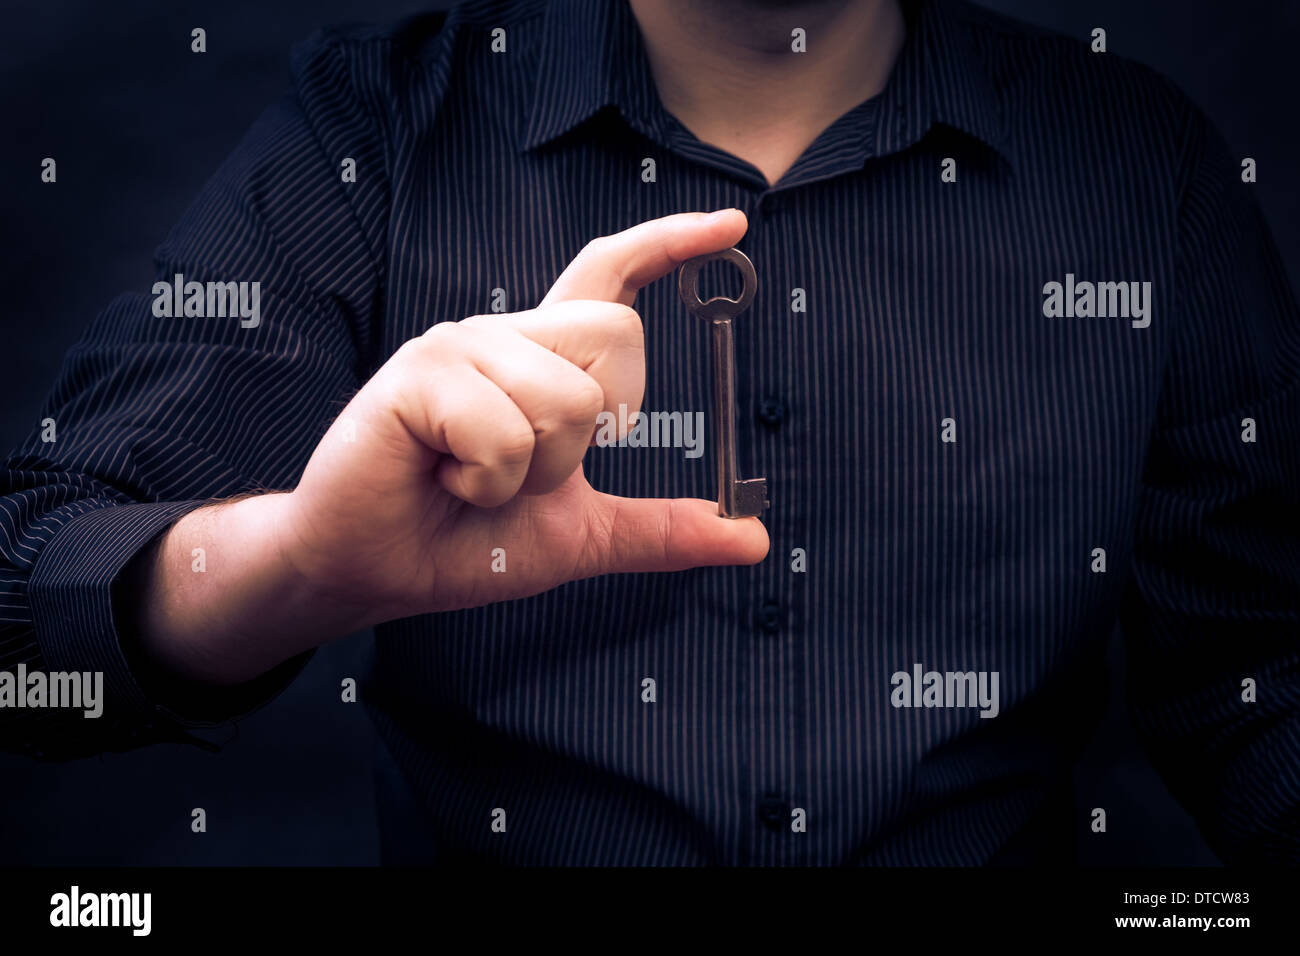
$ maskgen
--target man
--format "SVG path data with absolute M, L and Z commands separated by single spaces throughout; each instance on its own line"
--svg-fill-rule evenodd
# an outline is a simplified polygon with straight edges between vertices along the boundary
M 141 291 L 115 300 L 72 354 L 50 403 L 58 444 L 34 443 L 9 462 L 2 541 L 10 625 L 2 663 L 106 673 L 102 721 L 7 723 L 28 751 L 60 756 L 171 738 L 242 715 L 283 688 L 319 644 L 376 624 L 376 661 L 361 694 L 401 775 L 383 780 L 380 823 L 406 860 L 662 864 L 984 863 L 1060 859 L 1083 821 L 1059 796 L 1098 712 L 1104 642 L 1118 617 L 1129 644 L 1136 720 L 1168 782 L 1227 860 L 1297 858 L 1297 362 L 1300 346 L 1294 299 L 1235 159 L 1184 97 L 1147 70 L 953 2 L 478 2 L 391 29 L 324 34 L 297 54 L 294 93 L 264 116 L 159 251 L 159 282 L 259 282 L 258 320 L 167 312 Z M 771 507 L 759 520 L 717 516 L 710 454 L 633 442 L 588 451 L 603 419 L 628 438 L 639 409 L 691 415 L 710 406 L 707 330 L 660 280 L 686 259 L 737 245 L 756 263 L 761 292 L 736 325 L 742 468 L 769 481 Z

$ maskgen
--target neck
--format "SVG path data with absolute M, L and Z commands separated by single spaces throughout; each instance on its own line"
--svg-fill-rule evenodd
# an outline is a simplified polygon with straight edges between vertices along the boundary
M 698 138 L 750 162 L 762 172 L 769 184 L 776 182 L 824 129 L 858 104 L 878 94 L 884 88 L 903 42 L 904 20 L 897 0 L 629 0 L 643 37 L 657 89 L 664 106 Z M 792 50 L 795 28 L 804 30 L 806 53 Z

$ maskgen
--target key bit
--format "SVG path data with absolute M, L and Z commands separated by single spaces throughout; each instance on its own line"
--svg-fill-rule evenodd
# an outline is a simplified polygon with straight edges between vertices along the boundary
M 715 410 L 714 441 L 718 483 L 719 515 L 730 518 L 759 516 L 768 505 L 766 478 L 741 480 L 737 478 L 735 386 L 735 360 L 732 320 L 751 306 L 757 289 L 756 272 L 750 259 L 737 249 L 731 248 L 724 251 L 701 256 L 685 261 L 678 272 L 678 293 L 688 310 L 711 323 Z M 730 262 L 740 269 L 744 284 L 740 298 L 734 299 L 719 296 L 702 302 L 698 292 L 699 273 L 706 263 L 717 258 Z

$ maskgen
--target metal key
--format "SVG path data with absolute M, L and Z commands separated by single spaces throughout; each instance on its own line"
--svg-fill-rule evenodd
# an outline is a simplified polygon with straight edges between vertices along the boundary
M 757 289 L 757 279 L 752 261 L 737 249 L 731 249 L 690 259 L 681 266 L 678 277 L 678 291 L 683 302 L 691 312 L 711 323 L 715 390 L 715 457 L 717 464 L 719 515 L 730 518 L 757 516 L 768 506 L 765 478 L 742 480 L 737 478 L 738 467 L 735 434 L 735 364 L 732 319 L 750 307 Z M 698 292 L 699 272 L 706 263 L 716 259 L 723 259 L 736 265 L 742 273 L 744 284 L 740 298 L 714 297 L 702 302 Z

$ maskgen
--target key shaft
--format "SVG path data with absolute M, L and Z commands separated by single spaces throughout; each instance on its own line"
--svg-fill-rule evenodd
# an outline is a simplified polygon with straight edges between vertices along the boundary
M 756 292 L 757 282 L 753 266 L 749 259 L 736 248 L 718 253 L 697 257 L 684 263 L 679 273 L 679 294 L 690 311 L 710 322 L 714 387 L 714 445 L 718 486 L 719 515 L 731 518 L 758 516 L 767 506 L 765 478 L 738 480 L 736 436 L 736 379 L 733 318 L 748 308 Z M 744 287 L 740 298 L 714 297 L 702 302 L 698 294 L 698 275 L 704 264 L 719 257 L 739 266 L 744 278 Z

